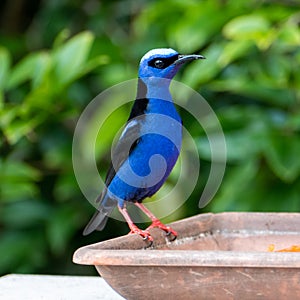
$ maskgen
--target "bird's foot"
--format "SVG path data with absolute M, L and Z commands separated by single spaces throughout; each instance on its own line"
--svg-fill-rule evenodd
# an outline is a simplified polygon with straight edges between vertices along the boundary
M 122 214 L 127 222 L 130 229 L 130 230 L 129 234 L 133 234 L 137 233 L 138 234 L 142 237 L 144 241 L 148 242 L 147 248 L 148 247 L 150 247 L 153 243 L 153 238 L 147 230 L 143 230 L 139 228 L 134 224 L 129 215 L 125 206 L 123 207 L 118 206 L 119 210 Z
M 145 230 L 147 231 L 152 228 L 159 228 L 166 232 L 166 235 L 169 240 L 170 241 L 174 241 L 177 237 L 177 232 L 170 227 L 165 225 L 156 217 L 153 214 L 148 208 L 141 203 L 137 202 L 134 204 L 141 209 L 152 221 L 152 224 Z
M 158 228 L 164 231 L 165 231 L 166 235 L 169 240 L 170 241 L 174 241 L 177 237 L 177 232 L 171 228 L 171 227 L 164 224 L 159 220 L 157 219 L 155 220 L 153 220 L 152 224 L 145 230 L 147 231 L 151 228 Z
M 153 243 L 153 238 L 150 233 L 146 230 L 139 229 L 138 227 L 134 227 L 136 228 L 131 228 L 131 232 L 130 230 L 129 234 L 139 234 L 143 239 L 145 241 L 149 243 L 148 247 L 150 247 Z

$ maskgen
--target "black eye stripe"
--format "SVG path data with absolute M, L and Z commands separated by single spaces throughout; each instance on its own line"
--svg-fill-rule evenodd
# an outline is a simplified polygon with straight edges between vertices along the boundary
M 148 63 L 148 65 L 152 67 L 157 68 L 157 64 L 155 62 L 159 60 L 163 62 L 163 67 L 160 69 L 163 69 L 169 66 L 175 62 L 179 57 L 179 55 L 177 54 L 170 57 L 158 57 L 151 59 Z

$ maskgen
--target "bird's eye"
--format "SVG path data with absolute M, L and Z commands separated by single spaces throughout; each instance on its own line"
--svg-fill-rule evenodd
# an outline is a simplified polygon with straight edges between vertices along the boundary
M 164 62 L 162 60 L 158 59 L 154 61 L 154 66 L 157 68 L 162 69 L 164 66 Z

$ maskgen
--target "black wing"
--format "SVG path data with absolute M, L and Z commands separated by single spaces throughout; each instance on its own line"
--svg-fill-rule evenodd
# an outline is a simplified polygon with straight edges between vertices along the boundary
M 140 124 L 142 120 L 140 118 L 137 120 L 133 119 L 128 122 L 121 135 L 120 138 L 112 152 L 112 159 L 105 181 L 106 187 L 110 184 L 116 173 L 124 162 L 128 157 L 133 150 L 134 150 L 138 143 L 140 138 Z
M 112 161 L 105 180 L 105 187 L 95 202 L 98 203 L 98 208 L 90 221 L 84 230 L 83 234 L 86 235 L 95 230 L 102 230 L 105 226 L 109 215 L 117 204 L 116 199 L 110 199 L 107 195 L 107 187 L 110 184 L 116 173 L 127 158 L 130 153 L 135 149 L 140 139 L 140 129 L 141 123 L 145 117 L 145 112 L 147 108 L 149 101 L 146 97 L 147 91 L 147 86 L 139 77 L 138 84 L 138 89 L 137 98 L 135 101 L 126 125 L 117 144 L 112 153 Z M 138 120 L 133 118 L 139 117 Z
M 107 188 L 111 182 L 115 175 L 118 170 L 121 166 L 138 144 L 140 137 L 140 127 L 142 120 L 145 116 L 141 116 L 138 120 L 134 119 L 130 119 L 124 129 L 112 153 L 112 161 L 106 177 L 105 183 L 105 187 L 97 199 L 98 206 L 97 210 L 83 231 L 83 235 L 87 235 L 96 230 L 101 230 L 105 227 L 108 217 L 114 208 L 117 204 L 117 201 L 108 197 L 107 194 Z

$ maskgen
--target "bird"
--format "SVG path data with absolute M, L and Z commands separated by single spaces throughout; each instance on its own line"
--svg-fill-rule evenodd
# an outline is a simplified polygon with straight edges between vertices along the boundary
M 136 97 L 127 121 L 118 141 L 112 151 L 111 162 L 105 180 L 105 186 L 96 201 L 97 209 L 93 216 L 83 231 L 83 235 L 87 235 L 96 230 L 103 230 L 112 211 L 117 207 L 128 224 L 131 234 L 139 234 L 143 239 L 148 241 L 152 244 L 153 238 L 149 232 L 149 228 L 158 227 L 174 240 L 177 236 L 177 232 L 170 227 L 162 223 L 142 202 L 145 198 L 153 196 L 161 187 L 167 179 L 175 164 L 180 153 L 182 137 L 182 121 L 176 109 L 169 89 L 172 79 L 184 64 L 191 61 L 205 58 L 204 56 L 195 54 L 183 55 L 170 48 L 159 48 L 148 51 L 141 59 L 139 66 Z M 127 208 L 127 203 L 133 203 L 150 218 L 152 223 L 147 229 L 143 230 L 136 226 L 129 215 Z

